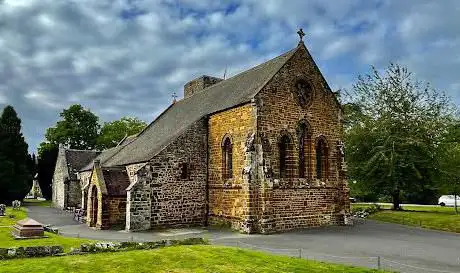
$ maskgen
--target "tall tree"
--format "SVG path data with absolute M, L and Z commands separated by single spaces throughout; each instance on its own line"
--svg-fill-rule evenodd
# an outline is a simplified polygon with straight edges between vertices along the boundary
M 414 79 L 413 75 L 405 68 L 396 64 L 390 64 L 383 74 L 372 67 L 372 73 L 359 77 L 355 85 L 350 99 L 355 108 L 359 110 L 359 115 L 354 115 L 354 123 L 346 130 L 347 158 L 351 177 L 377 193 L 391 196 L 393 201 L 393 209 L 400 209 L 401 192 L 426 191 L 433 188 L 434 178 L 438 175 L 439 165 L 437 154 L 437 149 L 443 138 L 451 111 L 449 100 L 444 94 Z
M 56 164 L 58 152 L 58 147 L 48 144 L 48 145 L 41 143 L 44 145 L 40 145 L 39 149 L 38 166 L 37 165 L 38 170 L 38 174 L 40 189 L 41 187 L 43 197 L 49 200 L 52 198 L 52 181 Z
M 104 123 L 99 136 L 97 140 L 97 147 L 101 150 L 113 147 L 117 145 L 125 136 L 129 136 L 138 133 L 144 129 L 147 125 L 145 122 L 140 120 L 136 118 L 128 117 L 123 117 L 119 120 Z
M 54 127 L 48 128 L 45 135 L 46 141 L 39 146 L 41 150 L 46 149 L 50 150 L 53 148 L 58 147 L 59 144 L 63 144 L 67 147 L 75 149 L 95 149 L 98 133 L 100 127 L 98 123 L 99 118 L 89 110 L 84 108 L 80 105 L 76 104 L 71 106 L 60 113 L 61 119 Z
M 44 142 L 40 143 L 38 150 L 39 158 L 38 170 L 39 176 L 39 183 L 45 198 L 51 199 L 51 187 L 58 151 L 59 144 L 63 144 L 69 148 L 86 150 L 91 149 L 95 149 L 100 126 L 98 122 L 99 118 L 89 110 L 82 107 L 81 105 L 75 104 L 64 110 L 60 113 L 61 120 L 58 121 L 55 126 L 47 129 Z
M 22 200 L 28 192 L 32 184 L 32 175 L 30 172 L 30 160 L 28 152 L 28 146 L 21 132 L 21 121 L 16 112 L 12 106 L 6 106 L 4 109 L 0 118 L 0 202 L 4 202 L 9 203 L 14 200 Z

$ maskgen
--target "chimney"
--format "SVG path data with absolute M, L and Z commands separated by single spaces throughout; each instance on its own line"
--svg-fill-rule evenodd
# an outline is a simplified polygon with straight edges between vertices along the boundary
M 184 85 L 184 98 L 186 98 L 190 97 L 196 93 L 201 91 L 208 87 L 213 85 L 223 80 L 223 79 L 205 75 L 203 75 L 189 82 Z

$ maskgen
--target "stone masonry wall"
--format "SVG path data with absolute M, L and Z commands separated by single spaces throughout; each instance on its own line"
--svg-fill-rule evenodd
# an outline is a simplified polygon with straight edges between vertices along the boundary
M 65 198 L 66 198 L 64 181 L 69 177 L 67 165 L 66 161 L 65 150 L 62 146 L 59 149 L 55 170 L 53 175 L 52 194 L 52 198 L 53 206 L 60 208 L 65 208 Z
M 127 200 L 125 196 L 116 197 L 110 196 L 112 197 L 107 197 L 108 201 L 108 207 L 107 205 L 108 213 L 108 220 L 110 228 L 119 228 L 123 229 L 125 228 L 126 216 L 126 200 Z
M 206 121 L 203 119 L 194 124 L 156 156 L 148 163 L 152 167 L 151 202 L 152 215 L 151 219 L 152 227 L 181 226 L 185 226 L 204 225 L 206 218 L 206 180 L 207 174 L 206 170 L 207 162 L 207 134 Z M 181 164 L 186 164 L 188 171 L 187 178 L 181 179 Z
M 209 155 L 208 174 L 209 200 L 209 219 L 211 224 L 213 223 L 228 222 L 233 228 L 241 230 L 248 218 L 249 214 L 250 199 L 248 189 L 248 185 L 244 180 L 244 176 L 243 171 L 246 165 L 245 148 L 248 137 L 255 133 L 255 108 L 251 103 L 215 114 L 209 118 L 208 125 L 209 130 L 208 135 L 208 141 L 209 145 L 208 150 Z M 223 163 L 222 146 L 225 136 L 229 136 L 232 142 L 232 163 L 233 177 L 223 181 L 222 174 L 222 169 Z
M 198 121 L 164 149 L 137 172 L 128 190 L 127 219 L 126 230 L 143 230 L 158 227 L 170 227 L 204 225 L 206 218 L 206 210 L 207 144 L 206 140 L 207 136 L 206 120 Z M 182 164 L 186 164 L 188 173 L 186 178 L 181 178 Z
M 68 185 L 67 188 L 67 207 L 80 207 L 81 205 L 81 197 L 82 199 L 81 191 L 81 184 L 80 180 L 70 180 Z
M 184 98 L 185 98 L 189 97 L 198 92 L 202 91 L 202 90 L 219 82 L 223 80 L 222 79 L 214 77 L 203 75 L 185 84 L 184 89 Z
M 338 213 L 340 212 L 339 198 L 340 190 L 336 188 L 327 188 L 281 189 L 273 189 L 271 202 L 274 213 L 273 218 L 273 226 L 271 231 L 282 231 L 322 225 L 339 224 L 341 220 Z
M 149 164 L 145 165 L 135 173 L 132 179 L 131 184 L 127 190 L 126 219 L 126 225 L 125 229 L 128 231 L 136 231 L 147 230 L 151 228 L 151 192 L 152 176 L 151 167 Z
M 127 173 L 131 182 L 132 184 L 135 179 L 137 171 L 142 168 L 142 167 L 146 165 L 146 163 L 137 163 L 135 164 L 127 165 L 126 168 Z
M 305 48 L 301 45 L 289 62 L 273 78 L 256 97 L 256 102 L 258 106 L 257 119 L 257 151 L 259 158 L 259 176 L 261 188 L 258 207 L 260 228 L 262 232 L 279 231 L 302 227 L 336 223 L 340 213 L 350 210 L 344 200 L 348 198 L 346 182 L 339 178 L 337 166 L 339 161 L 337 142 L 342 140 L 341 110 L 332 93 L 326 89 L 326 85 Z M 287 133 L 294 144 L 293 155 L 294 167 L 291 178 L 280 178 L 279 165 L 279 151 L 278 144 L 281 135 Z M 299 178 L 299 141 L 298 129 L 300 120 L 306 121 L 309 126 L 312 141 L 310 151 L 305 150 L 306 178 Z M 329 162 L 328 179 L 316 180 L 316 161 L 315 142 L 320 136 L 327 140 Z M 309 106 L 303 107 L 298 104 L 296 86 L 299 79 L 310 83 L 314 92 L 313 98 Z

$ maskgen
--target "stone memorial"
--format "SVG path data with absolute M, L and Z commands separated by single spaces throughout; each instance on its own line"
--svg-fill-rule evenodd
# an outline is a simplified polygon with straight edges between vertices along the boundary
M 12 202 L 12 206 L 14 210 L 19 210 L 21 206 L 21 201 L 17 200 L 15 200 Z
M 3 216 L 5 216 L 6 206 L 7 205 L 1 204 L 0 205 L 0 217 Z
M 28 218 L 22 220 L 17 222 L 13 227 L 13 231 L 12 232 L 13 236 L 17 239 L 28 239 L 45 238 L 44 233 L 44 228 L 42 224 L 32 219 Z

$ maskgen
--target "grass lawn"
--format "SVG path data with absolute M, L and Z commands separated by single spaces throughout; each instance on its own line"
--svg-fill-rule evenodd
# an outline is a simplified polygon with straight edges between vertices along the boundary
M 45 234 L 49 238 L 35 239 L 15 240 L 11 234 L 11 228 L 0 228 L 0 248 L 16 247 L 39 246 L 43 246 L 58 245 L 63 246 L 65 251 L 69 251 L 71 247 L 78 248 L 82 243 L 93 242 L 92 240 L 75 238 L 65 237 L 51 233 L 45 232 Z
M 460 215 L 450 214 L 452 213 L 432 212 L 401 211 L 383 210 L 369 216 L 369 220 L 370 219 L 401 224 L 413 226 L 419 226 L 425 228 L 433 229 L 437 230 L 455 232 L 460 233 Z
M 23 206 L 36 206 L 51 207 L 52 202 L 50 201 L 52 200 L 47 200 L 29 199 L 24 199 L 23 202 Z
M 42 272 L 96 272 L 100 273 L 107 272 L 133 272 L 137 273 L 144 272 L 247 272 L 255 273 L 260 272 L 307 272 L 311 273 L 322 272 L 353 273 L 376 272 L 385 272 L 375 270 L 331 264 L 281 256 L 277 256 L 253 251 L 229 247 L 207 246 L 175 246 L 152 250 L 130 251 L 125 252 L 96 254 L 73 256 L 12 260 L 0 262 L 1 272 L 27 272 L 32 271 L 37 273 Z
M 25 209 L 26 208 L 21 208 L 18 210 L 14 210 L 10 207 L 7 207 L 5 213 L 6 216 L 0 217 L 0 227 L 6 226 L 10 226 L 14 225 L 17 221 L 21 220 L 27 217 L 27 213 Z
M 65 237 L 61 236 L 51 233 L 45 233 L 49 238 L 38 239 L 16 240 L 11 235 L 12 226 L 18 221 L 27 217 L 27 213 L 24 207 L 19 210 L 14 210 L 7 206 L 5 217 L 0 217 L 0 248 L 17 247 L 24 246 L 35 246 L 56 245 L 60 245 L 64 247 L 65 251 L 69 251 L 71 247 L 79 247 L 81 243 L 91 242 L 91 240 L 74 238 Z
M 382 210 L 373 214 L 368 217 L 369 219 L 406 225 L 415 226 L 437 230 L 460 233 L 460 215 L 455 215 L 455 209 L 451 207 L 431 206 L 414 206 L 402 205 L 403 211 L 392 211 L 390 206 L 384 206 Z M 359 204 L 352 204 L 352 208 L 364 208 L 371 205 L 357 203 Z

